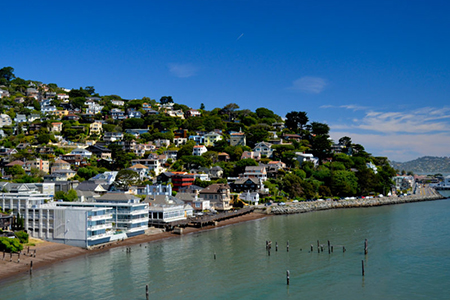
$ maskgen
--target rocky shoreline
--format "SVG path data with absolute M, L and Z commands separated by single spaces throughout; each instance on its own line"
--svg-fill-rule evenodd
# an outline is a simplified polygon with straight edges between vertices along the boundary
M 409 203 L 413 202 L 428 201 L 447 199 L 436 192 L 431 195 L 424 196 L 418 195 L 413 195 L 401 197 L 388 197 L 365 199 L 342 200 L 336 201 L 323 201 L 301 202 L 290 205 L 282 206 L 271 206 L 267 208 L 266 213 L 275 215 L 286 214 L 293 214 L 324 210 L 344 208 L 353 208 L 370 207 L 388 205 Z

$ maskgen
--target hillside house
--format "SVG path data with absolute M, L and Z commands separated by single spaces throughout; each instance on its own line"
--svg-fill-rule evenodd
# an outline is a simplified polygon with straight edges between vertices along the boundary
M 201 156 L 202 154 L 207 152 L 207 148 L 203 145 L 197 145 L 193 147 L 193 150 L 192 155 L 197 156 Z
M 199 192 L 199 197 L 200 197 L 206 200 L 209 200 L 212 207 L 217 210 L 228 210 L 232 209 L 231 201 L 230 188 L 227 184 L 213 184 Z

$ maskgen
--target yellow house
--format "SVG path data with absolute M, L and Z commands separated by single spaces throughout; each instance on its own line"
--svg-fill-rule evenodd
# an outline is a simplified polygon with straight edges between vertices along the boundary
M 102 132 L 102 123 L 100 122 L 95 122 L 90 124 L 90 135 L 97 134 L 95 135 L 100 135 Z
M 210 133 L 204 135 L 204 145 L 208 147 L 209 146 L 214 146 L 216 142 L 222 140 L 222 135 L 214 132 L 210 132 Z
M 57 110 L 52 113 L 60 119 L 69 114 L 69 111 L 67 110 Z

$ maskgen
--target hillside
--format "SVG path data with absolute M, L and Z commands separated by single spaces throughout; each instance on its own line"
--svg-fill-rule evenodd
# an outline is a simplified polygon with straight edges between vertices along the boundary
M 407 172 L 411 171 L 416 174 L 421 173 L 433 174 L 438 173 L 450 173 L 450 157 L 440 157 L 424 156 L 411 161 L 405 162 L 404 163 L 392 161 L 391 164 L 394 169 L 401 171 L 403 170 Z

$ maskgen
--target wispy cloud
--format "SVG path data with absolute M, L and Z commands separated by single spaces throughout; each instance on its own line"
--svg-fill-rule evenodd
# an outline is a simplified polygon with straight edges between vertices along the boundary
M 331 137 L 336 141 L 343 136 L 347 136 L 351 137 L 353 142 L 363 145 L 367 151 L 377 156 L 387 156 L 390 160 L 399 161 L 408 161 L 423 156 L 448 156 L 448 145 L 450 145 L 450 135 L 445 133 L 431 134 L 417 134 L 413 135 L 409 134 L 391 134 L 387 135 L 377 134 L 362 134 L 349 131 L 336 131 L 331 133 Z
M 188 64 L 170 63 L 168 65 L 169 71 L 171 74 L 177 77 L 182 78 L 186 78 L 191 77 L 196 75 L 198 71 L 198 67 L 192 64 Z
M 390 160 L 403 161 L 414 159 L 420 156 L 430 155 L 435 156 L 444 156 L 448 155 L 448 145 L 450 145 L 450 107 L 424 107 L 419 109 L 402 111 L 384 111 L 366 110 L 360 118 L 348 114 L 347 121 L 342 121 L 335 124 L 329 124 L 332 129 L 331 136 L 335 141 L 344 136 L 348 136 L 352 138 L 353 142 L 363 144 L 368 152 L 374 153 L 375 155 L 388 156 Z M 325 106 L 322 108 L 330 108 L 330 106 Z
M 237 41 L 243 37 L 244 35 L 244 33 L 243 33 L 235 40 Z
M 369 109 L 369 108 L 365 106 L 356 105 L 350 104 L 352 105 L 341 105 L 340 108 L 343 108 L 355 111 L 361 110 L 365 110 Z
M 323 109 L 336 108 L 340 108 L 347 109 L 355 111 L 362 110 L 368 110 L 369 108 L 370 107 L 357 105 L 351 104 L 349 105 L 342 105 L 338 106 L 334 105 L 323 105 L 319 107 Z
M 402 112 L 381 112 L 371 111 L 366 114 L 359 122 L 358 128 L 386 133 L 402 132 L 409 133 L 419 133 L 442 132 L 450 132 L 450 125 L 444 120 L 450 118 L 450 115 L 445 115 L 444 111 L 442 112 L 426 109 L 421 110 Z
M 295 90 L 296 90 L 308 93 L 318 94 L 322 92 L 325 88 L 327 85 L 327 83 L 325 79 L 318 77 L 304 76 L 294 81 L 290 89 Z

